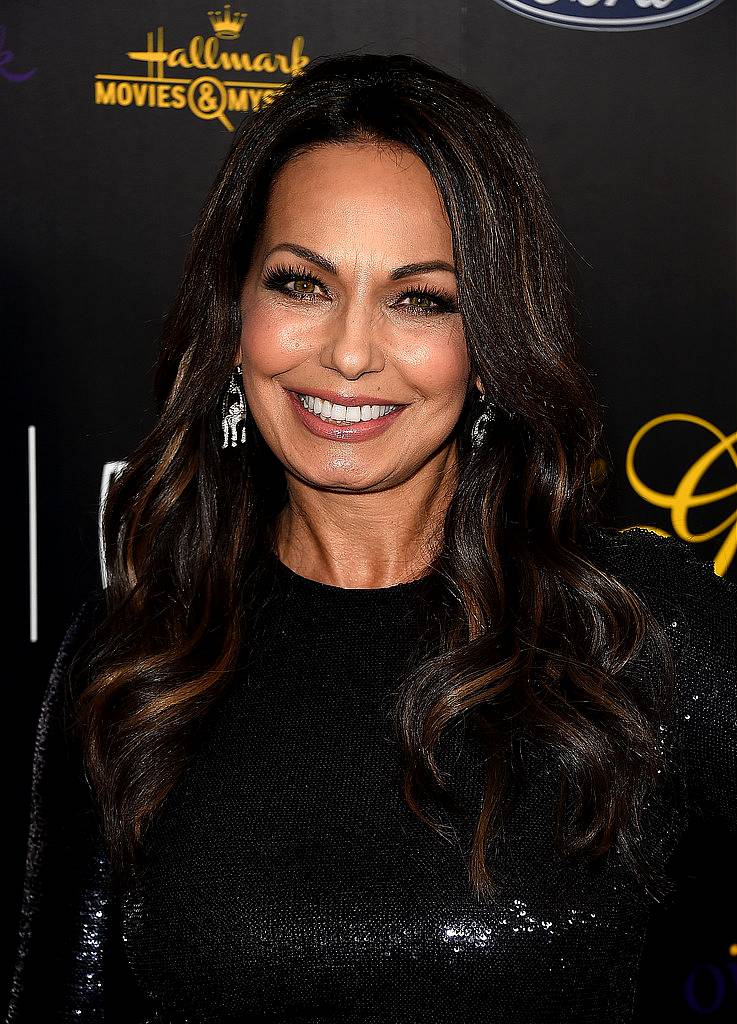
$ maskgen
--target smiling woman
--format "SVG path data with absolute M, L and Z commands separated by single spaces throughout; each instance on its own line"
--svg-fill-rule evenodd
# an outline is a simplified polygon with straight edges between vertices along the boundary
M 360 142 L 318 145 L 292 158 L 275 177 L 241 296 L 242 329 L 238 357 L 249 407 L 264 439 L 290 475 L 290 501 L 280 522 L 279 552 L 283 561 L 307 575 L 349 586 L 376 586 L 424 568 L 440 500 L 436 484 L 455 475 L 456 446 L 447 442 L 468 398 L 469 360 L 458 302 L 451 228 L 437 187 L 425 164 L 405 147 Z M 311 525 L 327 514 L 341 522 L 340 531 L 322 535 Z M 382 529 L 388 518 L 404 533 L 399 546 Z M 283 263 L 285 251 L 300 258 L 300 263 Z
M 156 375 L 157 420 L 111 488 L 104 514 L 107 590 L 89 596 L 67 631 L 50 679 L 38 726 L 24 906 L 8 1023 L 60 1020 L 222 1024 L 235 1021 L 514 1024 L 630 1022 L 639 962 L 652 902 L 671 891 L 667 866 L 693 814 L 737 828 L 737 590 L 678 540 L 608 527 L 594 482 L 603 451 L 598 401 L 577 352 L 565 244 L 533 158 L 516 124 L 488 97 L 415 57 L 364 55 L 316 60 L 262 113 L 244 120 L 199 216 L 178 294 L 166 323 Z

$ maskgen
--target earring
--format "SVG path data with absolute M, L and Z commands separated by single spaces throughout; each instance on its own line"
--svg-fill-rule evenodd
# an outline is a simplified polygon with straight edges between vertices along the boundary
M 247 407 L 242 383 L 241 364 L 238 364 L 231 372 L 226 393 L 224 394 L 221 405 L 222 425 L 224 440 L 221 448 L 233 447 L 246 441 L 246 427 Z
M 471 445 L 474 450 L 478 450 L 483 444 L 486 439 L 487 433 L 495 417 L 495 413 L 493 405 L 487 397 L 481 392 L 479 396 L 480 413 L 473 422 L 471 432 Z

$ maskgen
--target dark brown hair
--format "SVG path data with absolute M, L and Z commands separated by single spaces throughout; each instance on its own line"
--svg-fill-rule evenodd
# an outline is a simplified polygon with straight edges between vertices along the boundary
M 650 636 L 669 667 L 667 643 L 646 606 L 624 583 L 594 563 L 582 535 L 600 516 L 602 490 L 594 479 L 602 458 L 602 428 L 595 394 L 577 353 L 567 245 L 528 145 L 515 122 L 487 96 L 419 59 L 402 55 L 338 56 L 312 62 L 270 106 L 242 121 L 195 225 L 178 292 L 166 319 L 155 377 L 157 420 L 111 488 L 104 513 L 108 613 L 97 631 L 77 709 L 86 766 L 99 802 L 112 864 L 121 871 L 135 862 L 146 827 L 187 765 L 201 720 L 226 689 L 255 616 L 248 598 L 265 574 L 265 552 L 273 550 L 275 520 L 288 498 L 284 471 L 249 416 L 243 448 L 221 450 L 220 399 L 236 355 L 241 331 L 240 292 L 274 175 L 291 157 L 312 147 L 361 141 L 409 148 L 426 164 L 436 183 L 451 225 L 461 315 L 472 369 L 498 412 L 485 447 L 470 446 L 471 393 L 451 439 L 458 445 L 458 478 L 430 569 L 437 597 L 438 648 L 428 651 L 400 686 L 393 720 L 405 764 L 403 798 L 415 814 L 442 834 L 442 827 L 420 807 L 422 793 L 443 793 L 448 777 L 436 756 L 442 735 L 464 716 L 471 716 L 488 747 L 486 788 L 468 864 L 472 889 L 481 896 L 495 885 L 488 854 L 509 800 L 515 740 L 523 731 L 554 747 L 560 769 L 559 848 L 597 858 L 615 846 L 630 867 L 644 877 L 647 866 L 638 844 L 639 811 L 659 768 L 653 709 L 626 683 L 626 671 Z M 564 807 L 570 805 L 569 833 L 564 837 Z

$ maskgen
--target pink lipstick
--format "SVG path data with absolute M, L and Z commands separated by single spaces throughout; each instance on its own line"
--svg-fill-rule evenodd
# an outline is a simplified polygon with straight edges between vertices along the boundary
M 391 412 L 376 419 L 354 422 L 348 422 L 344 424 L 330 423 L 325 421 L 305 407 L 296 393 L 288 391 L 288 397 L 299 419 L 312 434 L 325 439 L 350 442 L 362 441 L 372 439 L 380 435 L 392 425 L 407 406 L 400 406 Z

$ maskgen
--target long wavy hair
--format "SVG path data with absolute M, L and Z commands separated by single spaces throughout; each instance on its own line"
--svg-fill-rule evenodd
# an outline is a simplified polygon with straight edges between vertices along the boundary
M 176 298 L 165 319 L 154 384 L 157 419 L 110 488 L 104 512 L 106 613 L 95 633 L 76 707 L 86 769 L 98 801 L 113 869 L 123 874 L 138 861 L 144 834 L 194 752 L 199 725 L 227 688 L 258 615 L 249 598 L 267 577 L 267 552 L 274 549 L 276 520 L 289 498 L 285 473 L 249 415 L 245 445 L 223 451 L 220 404 L 241 336 L 240 293 L 274 176 L 290 158 L 313 147 L 366 141 L 405 147 L 422 159 L 438 186 L 452 230 L 460 309 L 472 371 L 497 409 L 492 432 L 479 450 L 468 443 L 474 406 L 470 394 L 450 442 L 458 446 L 458 475 L 429 572 L 435 592 L 435 640 L 398 686 L 392 720 L 403 762 L 402 798 L 416 816 L 444 837 L 444 826 L 422 806 L 424 796 L 447 792 L 450 776 L 438 757 L 441 740 L 461 718 L 470 717 L 487 747 L 485 788 L 468 858 L 468 880 L 479 898 L 496 888 L 490 853 L 513 794 L 516 742 L 523 732 L 553 747 L 561 773 L 556 844 L 565 854 L 600 858 L 612 848 L 644 880 L 651 868 L 641 848 L 641 810 L 660 767 L 653 702 L 626 682 L 627 670 L 650 636 L 663 659 L 664 681 L 672 669 L 667 640 L 645 603 L 625 583 L 594 562 L 583 533 L 601 520 L 603 435 L 597 397 L 578 355 L 567 240 L 558 224 L 534 158 L 517 124 L 486 95 L 417 58 L 403 55 L 340 55 L 312 62 L 266 109 L 242 120 L 195 225 Z

